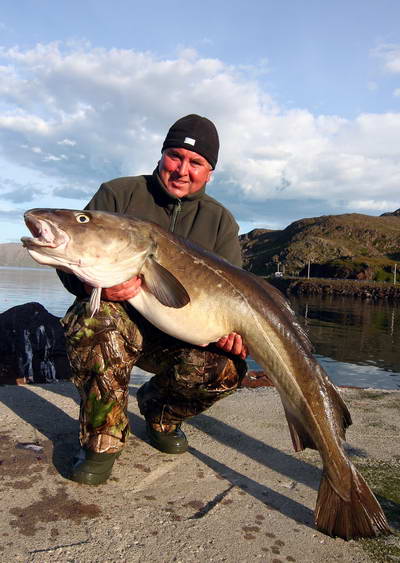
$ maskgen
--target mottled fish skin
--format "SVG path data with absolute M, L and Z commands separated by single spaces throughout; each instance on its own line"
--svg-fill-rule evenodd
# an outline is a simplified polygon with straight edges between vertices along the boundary
M 73 273 L 83 281 L 97 288 L 113 286 L 139 274 L 143 279 L 142 291 L 129 302 L 159 329 L 195 345 L 206 345 L 231 332 L 241 334 L 252 356 L 270 376 L 280 394 L 296 452 L 308 446 L 319 450 L 323 464 L 323 474 L 316 507 L 316 526 L 327 534 L 344 538 L 369 537 L 391 532 L 381 508 L 363 479 L 345 455 L 342 445 L 346 428 L 351 422 L 351 417 L 340 395 L 312 354 L 312 347 L 288 303 L 281 293 L 266 282 L 152 223 L 116 214 L 94 211 L 35 209 L 25 213 L 25 220 L 35 238 L 24 237 L 22 241 L 33 258 L 39 262 Z M 60 241 L 58 248 L 53 241 Z

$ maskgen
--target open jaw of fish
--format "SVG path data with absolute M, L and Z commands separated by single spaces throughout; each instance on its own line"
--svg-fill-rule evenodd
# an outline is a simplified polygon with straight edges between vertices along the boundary
M 25 220 L 27 225 L 33 236 L 33 238 L 29 237 L 22 237 L 22 241 L 25 247 L 32 249 L 34 251 L 35 247 L 45 247 L 56 248 L 65 246 L 69 239 L 68 235 L 55 224 L 48 220 L 44 220 L 37 218 L 33 215 L 26 215 Z M 41 256 L 38 253 L 38 258 Z
M 106 212 L 38 209 L 26 213 L 27 226 L 48 224 L 54 236 L 61 231 L 67 235 L 59 247 L 41 244 L 41 239 L 51 239 L 52 235 L 43 235 L 23 242 L 34 259 L 57 268 L 59 263 L 82 280 L 99 289 L 120 283 L 135 275 L 141 275 L 143 289 L 129 302 L 156 326 L 171 335 L 193 344 L 205 345 L 232 331 L 241 334 L 253 357 L 272 379 L 281 396 L 295 451 L 309 447 L 317 449 L 321 455 L 323 470 L 315 514 L 316 527 L 325 533 L 346 539 L 391 533 L 383 512 L 367 484 L 346 456 L 342 444 L 346 429 L 351 423 L 351 417 L 340 395 L 312 354 L 311 345 L 286 300 L 280 292 L 256 276 L 242 270 L 151 223 Z

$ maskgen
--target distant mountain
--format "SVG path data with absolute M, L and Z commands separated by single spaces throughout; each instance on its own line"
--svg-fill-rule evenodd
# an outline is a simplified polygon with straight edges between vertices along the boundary
M 0 245 L 0 266 L 23 267 L 34 267 L 41 268 L 41 266 L 31 258 L 27 251 L 22 245 L 21 243 L 4 243 Z
M 359 214 L 331 215 L 304 219 L 296 221 L 283 230 L 273 231 L 258 229 L 240 237 L 245 268 L 259 275 L 267 275 L 279 269 L 290 275 L 305 275 L 310 261 L 311 275 L 315 277 L 335 277 L 355 279 L 374 279 L 380 281 L 392 279 L 392 269 L 396 261 L 400 261 L 400 210 L 379 217 Z

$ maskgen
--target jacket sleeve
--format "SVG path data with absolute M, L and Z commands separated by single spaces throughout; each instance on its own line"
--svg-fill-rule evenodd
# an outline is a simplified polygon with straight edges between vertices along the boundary
M 226 213 L 222 218 L 214 251 L 219 255 L 235 266 L 242 267 L 242 259 L 241 248 L 238 236 L 239 227 L 232 215 Z
M 113 192 L 104 182 L 96 193 L 85 207 L 86 210 L 94 210 L 116 212 L 118 211 L 118 203 Z M 82 283 L 75 275 L 64 272 L 60 270 L 56 270 L 57 274 L 65 288 L 74 295 L 79 298 L 87 297 L 87 294 Z

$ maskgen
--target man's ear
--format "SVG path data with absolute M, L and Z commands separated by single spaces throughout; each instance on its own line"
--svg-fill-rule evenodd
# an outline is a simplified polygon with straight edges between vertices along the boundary
M 207 182 L 207 183 L 211 181 L 213 176 L 213 171 L 215 170 L 210 170 L 208 174 L 206 182 Z

